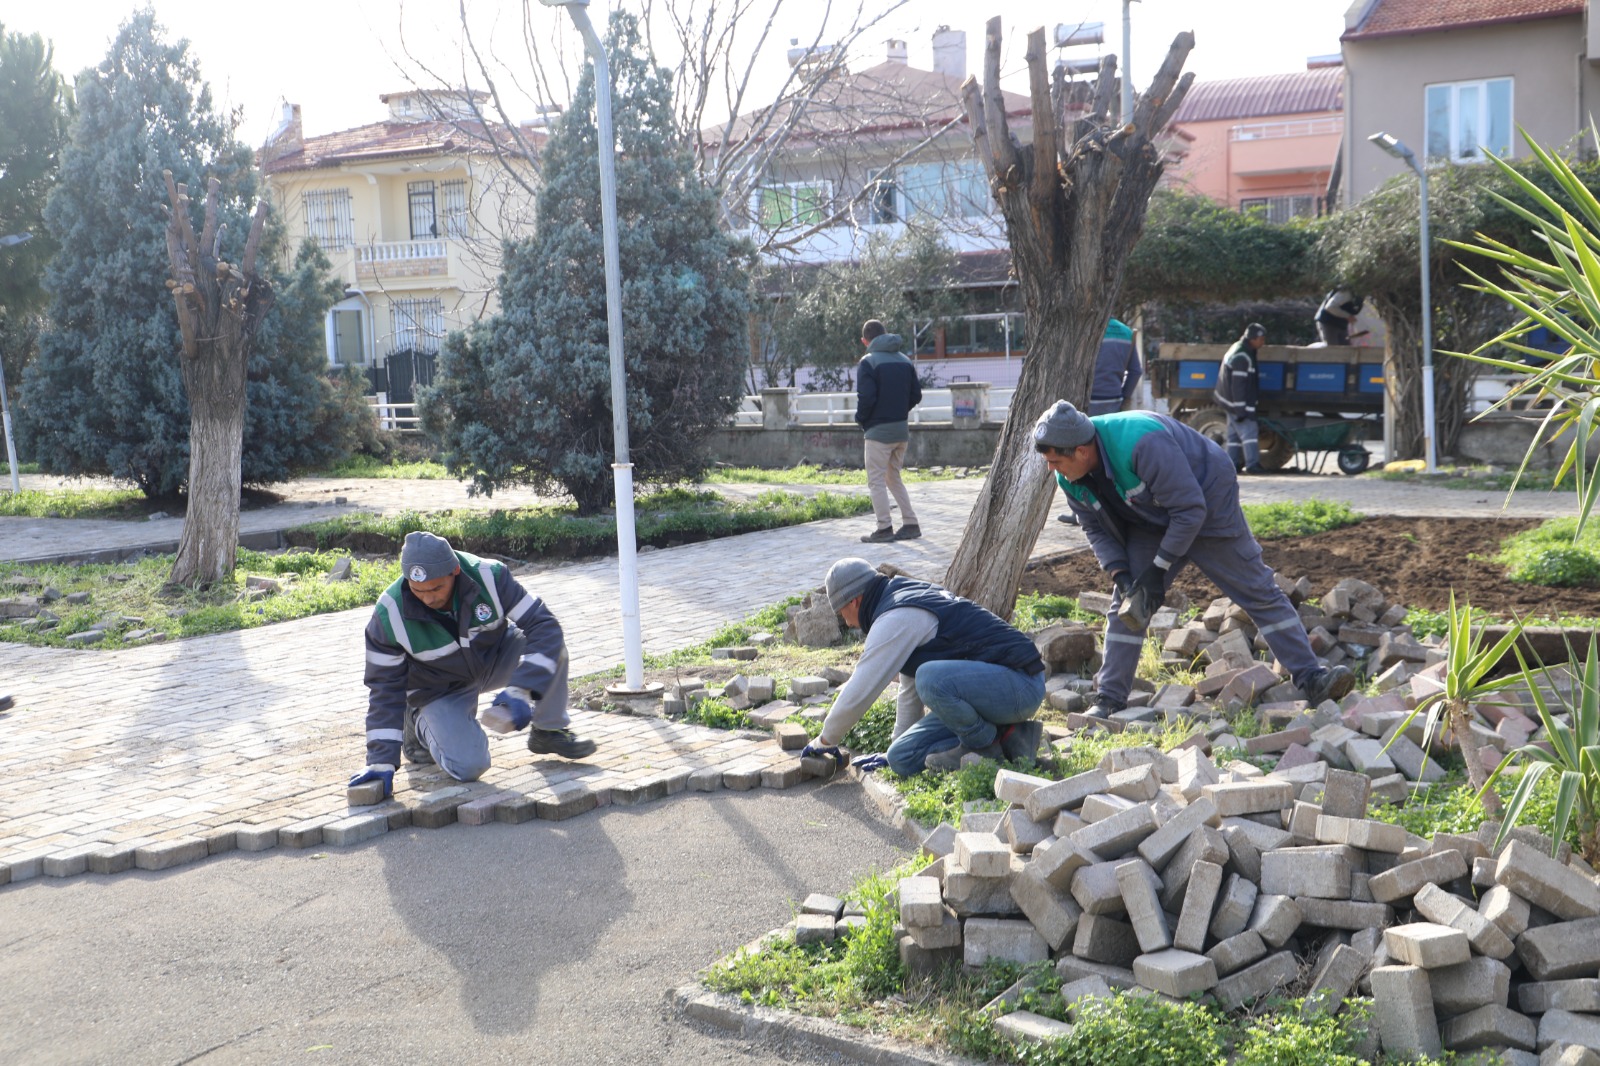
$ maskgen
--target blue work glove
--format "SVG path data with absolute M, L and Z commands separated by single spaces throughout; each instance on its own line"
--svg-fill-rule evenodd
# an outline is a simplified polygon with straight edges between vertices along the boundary
M 833 765 L 833 773 L 849 764 L 849 755 L 838 746 L 830 745 L 825 746 L 816 741 L 811 741 L 801 751 L 801 758 L 823 758 L 829 760 Z
M 514 733 L 528 726 L 532 717 L 532 706 L 524 694 L 525 690 L 506 688 L 496 695 L 489 708 L 479 718 L 484 726 L 502 734 Z
M 853 761 L 852 766 L 863 773 L 876 771 L 887 767 L 887 758 L 885 753 L 872 753 L 858 757 Z
M 393 796 L 393 780 L 395 772 L 395 767 L 387 764 L 374 764 L 366 767 L 365 771 L 354 776 L 350 780 L 347 786 L 352 788 L 372 782 L 381 782 L 383 787 L 383 797 L 387 799 Z

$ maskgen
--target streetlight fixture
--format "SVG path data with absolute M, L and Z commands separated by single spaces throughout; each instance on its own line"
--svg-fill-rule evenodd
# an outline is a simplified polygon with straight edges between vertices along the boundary
M 539 0 L 546 7 L 564 7 L 584 41 L 594 65 L 596 110 L 614 442 L 614 482 L 619 560 L 619 588 L 624 636 L 625 687 L 607 686 L 617 694 L 644 692 L 633 489 L 627 420 L 619 246 L 616 215 L 615 145 L 612 116 L 611 81 L 607 55 L 586 10 L 590 0 Z
M 3 421 L 3 428 L 10 473 L 11 487 L 13 494 L 20 493 L 20 483 L 4 374 L 3 360 L 0 360 L 0 421 Z M 0 236 L 0 247 L 10 247 L 22 244 L 32 239 L 31 232 L 11 235 Z
M 1369 136 L 1368 140 L 1387 154 L 1403 162 L 1416 172 L 1419 182 L 1419 194 L 1422 321 L 1423 389 L 1423 408 L 1425 455 L 1425 473 L 1436 474 L 1436 452 L 1434 374 L 1432 352 L 1429 242 L 1428 178 L 1425 168 L 1405 144 L 1386 132 L 1379 132 Z

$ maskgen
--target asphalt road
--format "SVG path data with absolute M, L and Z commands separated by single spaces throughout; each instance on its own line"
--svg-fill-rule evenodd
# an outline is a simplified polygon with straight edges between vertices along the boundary
M 868 812 L 858 785 L 842 782 L 772 793 L 688 793 L 640 808 L 610 808 L 564 822 L 399 831 L 353 848 L 224 855 L 174 871 L 27 882 L 0 891 L 0 1061 L 37 1066 L 57 1064 L 392 1063 L 710 1064 L 838 1061 L 701 1031 L 670 1017 L 663 995 L 726 951 L 786 921 L 808 891 L 842 894 L 858 874 L 896 864 L 907 852 L 905 840 Z

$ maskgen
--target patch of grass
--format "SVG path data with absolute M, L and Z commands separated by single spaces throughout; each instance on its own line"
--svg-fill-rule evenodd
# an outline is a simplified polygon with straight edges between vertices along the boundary
M 843 741 L 843 746 L 853 753 L 885 752 L 890 743 L 896 718 L 895 698 L 884 696 L 875 701 Z
M 458 480 L 451 475 L 443 464 L 432 460 L 387 460 L 364 454 L 357 454 L 314 476 L 329 478 L 413 479 L 430 480 Z
M 801 464 L 791 468 L 769 469 L 746 467 L 718 467 L 708 471 L 701 480 L 704 484 L 811 484 L 864 486 L 866 482 L 865 470 L 859 469 L 836 468 L 807 464 Z M 908 468 L 901 473 L 905 482 L 929 482 L 956 479 L 956 468 L 944 467 L 938 475 L 924 469 Z
M 1027 593 L 1018 596 L 1013 612 L 1012 625 L 1025 632 L 1034 632 L 1060 621 L 1074 621 L 1098 629 L 1104 626 L 1106 618 L 1102 613 L 1082 609 L 1075 598 L 1037 593 Z M 1107 577 L 1108 591 L 1111 583 Z
M 135 520 L 144 518 L 157 507 L 138 489 L 106 489 L 86 488 L 58 490 L 22 490 L 16 493 L 6 492 L 0 495 L 0 516 L 14 517 Z
M 723 700 L 716 698 L 708 698 L 691 702 L 687 711 L 680 720 L 689 723 L 720 729 L 750 729 L 751 723 L 747 713 L 733 708 Z
M 425 528 L 451 540 L 459 549 L 523 557 L 564 550 L 572 554 L 610 554 L 616 546 L 616 518 L 609 514 L 579 516 L 574 505 L 550 505 L 539 507 L 489 511 L 460 509 L 429 513 L 405 512 L 390 515 L 350 514 L 290 530 L 291 536 L 324 549 L 357 540 L 377 538 L 391 547 L 399 546 L 407 532 Z M 683 540 L 721 537 L 826 519 L 856 516 L 872 508 L 867 496 L 821 493 L 810 497 L 774 490 L 742 502 L 729 500 L 710 490 L 695 490 L 667 489 L 636 500 L 636 532 L 639 543 L 658 546 Z
M 1404 805 L 1373 804 L 1370 818 L 1396 824 L 1421 837 L 1428 838 L 1437 833 L 1470 834 L 1477 832 L 1486 815 L 1473 790 L 1465 781 L 1462 769 L 1458 765 L 1450 767 L 1447 777 L 1427 791 L 1415 793 Z M 1552 837 L 1556 818 L 1558 775 L 1547 775 L 1539 782 L 1518 823 L 1530 826 Z M 1520 777 L 1520 769 L 1513 767 L 1496 780 L 1494 788 L 1504 802 L 1509 800 Z M 1577 850 L 1581 844 L 1575 827 L 1569 827 L 1567 842 Z
M 1171 1004 L 1149 997 L 1115 994 L 1111 999 L 1085 1004 L 1079 1011 L 1072 1032 L 1062 1039 L 1033 1045 L 1012 1045 L 994 1034 L 992 1019 L 976 1012 L 952 1026 L 952 1043 L 959 1052 L 975 1057 L 1036 1066 L 1146 1066 L 1157 1063 L 1179 1066 L 1222 1066 L 1226 1061 L 1223 1038 L 1225 1031 L 1216 1014 L 1198 1003 Z M 1045 980 L 1025 996 L 1040 1013 L 1061 1019 L 1060 997 L 1047 990 L 1049 981 Z
M 1505 540 L 1495 561 L 1507 567 L 1507 575 L 1512 581 L 1556 587 L 1600 587 L 1600 523 L 1590 525 L 1575 544 L 1576 517 L 1546 521 L 1536 528 L 1512 535 Z
M 45 605 L 61 622 L 45 632 L 21 628 L 19 620 L 0 623 L 0 641 L 69 648 L 65 637 L 91 628 L 111 614 L 137 620 L 111 629 L 96 648 L 113 649 L 123 646 L 123 634 L 138 629 L 157 630 L 171 639 L 238 630 L 315 615 L 371 606 L 379 594 L 399 576 L 398 560 L 353 563 L 351 580 L 329 583 L 322 579 L 346 553 L 340 552 L 293 552 L 271 555 L 240 548 L 234 578 L 204 591 L 175 590 L 164 585 L 173 563 L 173 556 L 153 556 L 134 563 L 82 565 L 50 564 L 7 564 L 0 572 L 32 577 L 64 594 L 89 593 L 89 603 L 69 606 L 64 598 Z M 251 575 L 277 577 L 282 583 L 281 590 L 257 599 L 246 595 L 245 580 Z
M 961 767 L 951 772 L 927 771 L 907 778 L 891 778 L 906 801 L 905 814 L 927 827 L 945 821 L 959 824 L 961 815 L 969 803 L 975 805 L 974 809 L 1001 809 L 1004 805 L 994 795 L 994 780 L 1000 765 L 992 760 L 983 760 L 975 764 Z
M 1370 1010 L 1370 1000 L 1346 999 L 1339 1016 L 1306 1021 L 1300 1017 L 1301 1000 L 1292 1001 L 1277 1011 L 1248 1019 L 1235 1045 L 1232 1066 L 1365 1066 L 1365 1062 L 1355 1054 L 1357 1048 L 1356 1031 L 1366 1025 Z
M 1357 524 L 1365 517 L 1344 503 L 1314 499 L 1303 501 L 1292 501 L 1263 504 L 1246 504 L 1242 508 L 1249 526 L 1256 537 L 1261 540 L 1311 535 Z

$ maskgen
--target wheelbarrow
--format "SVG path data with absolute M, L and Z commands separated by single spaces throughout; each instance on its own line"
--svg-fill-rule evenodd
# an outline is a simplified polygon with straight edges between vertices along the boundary
M 1314 471 L 1321 474 L 1329 457 L 1335 457 L 1337 468 L 1344 474 L 1353 476 L 1361 473 L 1368 468 L 1372 456 L 1359 442 L 1364 439 L 1365 419 L 1339 419 L 1322 423 L 1291 427 L 1284 422 L 1261 416 L 1259 421 L 1262 464 L 1271 468 L 1280 468 L 1288 463 L 1295 453 L 1302 451 L 1314 453 Z

